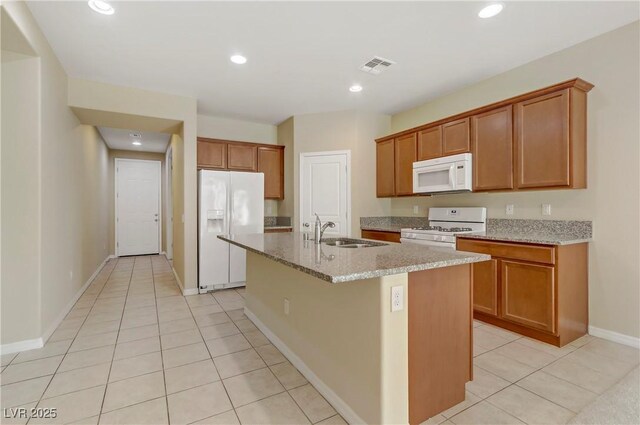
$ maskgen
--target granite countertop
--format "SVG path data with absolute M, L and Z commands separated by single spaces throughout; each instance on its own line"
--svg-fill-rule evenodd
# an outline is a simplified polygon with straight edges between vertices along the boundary
M 292 226 L 278 225 L 266 225 L 268 226 L 264 226 L 264 230 L 273 229 L 292 229 Z
M 407 244 L 390 244 L 376 247 L 360 248 L 343 248 L 321 244 L 317 245 L 312 241 L 304 241 L 302 232 L 287 233 L 253 234 L 218 236 L 218 238 L 313 276 L 331 283 L 341 283 L 377 277 L 478 262 L 489 260 L 491 256 L 441 248 L 437 248 Z
M 461 237 L 476 239 L 554 245 L 565 245 L 589 242 L 592 238 L 592 221 L 562 220 L 543 220 L 521 219 L 487 219 L 487 232 L 482 232 L 458 235 Z
M 389 226 L 381 225 L 376 226 L 374 225 L 362 225 L 360 230 L 377 231 L 390 232 L 397 233 L 401 233 L 401 229 L 407 227 L 388 225 Z

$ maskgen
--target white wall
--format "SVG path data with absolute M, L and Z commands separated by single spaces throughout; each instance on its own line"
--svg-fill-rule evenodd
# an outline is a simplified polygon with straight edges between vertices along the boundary
M 450 94 L 418 107 L 392 116 L 392 133 L 578 76 L 596 85 L 588 95 L 588 188 L 583 190 L 540 191 L 521 193 L 465 194 L 393 199 L 390 212 L 395 215 L 412 215 L 412 205 L 419 205 L 423 216 L 429 206 L 487 206 L 489 217 L 505 217 L 504 207 L 510 203 L 515 205 L 515 218 L 588 219 L 594 222 L 594 240 L 590 245 L 590 326 L 640 338 L 640 274 L 638 266 L 640 255 L 640 168 L 639 164 L 640 116 L 640 24 L 636 22 Z M 552 217 L 541 217 L 541 206 L 544 202 L 552 204 Z

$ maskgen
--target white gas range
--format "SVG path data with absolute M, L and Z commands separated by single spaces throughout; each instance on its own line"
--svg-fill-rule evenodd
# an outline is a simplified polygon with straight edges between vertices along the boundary
M 486 208 L 482 207 L 465 207 L 463 208 L 430 208 L 428 216 L 429 221 L 428 226 L 424 227 L 410 228 L 401 229 L 401 243 L 405 243 L 448 248 L 455 249 L 455 235 L 460 234 L 479 232 L 484 232 L 486 229 Z

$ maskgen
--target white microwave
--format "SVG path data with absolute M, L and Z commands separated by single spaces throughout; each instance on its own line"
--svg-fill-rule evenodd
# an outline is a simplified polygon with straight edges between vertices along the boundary
M 472 190 L 472 153 L 465 153 L 416 162 L 413 163 L 413 193 L 421 193 L 456 192 Z

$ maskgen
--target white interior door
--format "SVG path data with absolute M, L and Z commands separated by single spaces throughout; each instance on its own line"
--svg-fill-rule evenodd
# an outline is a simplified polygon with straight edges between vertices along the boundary
M 160 252 L 160 218 L 161 165 L 159 161 L 116 159 L 116 256 L 153 254 Z
M 332 221 L 336 224 L 335 228 L 327 228 L 324 234 L 350 235 L 350 151 L 303 153 L 300 160 L 300 229 L 305 230 L 304 224 L 309 223 L 309 230 L 313 231 L 316 213 L 320 216 L 321 222 Z

